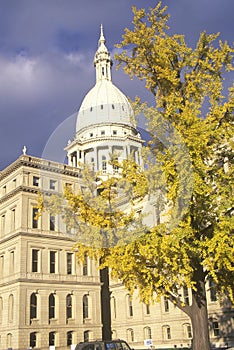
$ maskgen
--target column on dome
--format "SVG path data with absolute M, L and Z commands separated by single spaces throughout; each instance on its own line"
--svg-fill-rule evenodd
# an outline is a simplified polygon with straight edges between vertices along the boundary
M 95 147 L 94 152 L 94 162 L 95 166 L 94 164 L 95 168 L 96 173 L 99 169 L 98 156 L 98 151 L 97 147 Z

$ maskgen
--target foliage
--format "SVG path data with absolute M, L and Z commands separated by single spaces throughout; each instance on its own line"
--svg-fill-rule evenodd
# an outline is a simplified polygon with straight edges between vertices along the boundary
M 204 267 L 205 277 L 212 276 L 219 291 L 228 293 L 233 298 L 232 288 L 234 280 L 233 255 L 234 251 L 233 240 L 233 130 L 234 85 L 229 90 L 229 95 L 224 99 L 224 73 L 233 70 L 232 62 L 234 50 L 225 42 L 217 42 L 218 34 L 202 33 L 194 49 L 187 46 L 183 35 L 167 35 L 167 19 L 166 8 L 159 4 L 147 13 L 145 9 L 134 9 L 133 31 L 126 28 L 122 43 L 117 46 L 123 50 L 117 58 L 127 74 L 145 81 L 146 88 L 155 95 L 155 107 L 147 108 L 146 104 L 141 105 L 139 97 L 135 102 L 136 111 L 144 112 L 151 138 L 148 148 L 148 154 L 145 160 L 150 170 L 152 153 L 156 160 L 155 165 L 160 168 L 164 177 L 164 191 L 168 200 L 172 202 L 180 219 L 179 225 L 168 226 L 163 224 L 153 228 L 150 234 L 141 238 L 125 249 L 130 250 L 127 266 L 128 271 L 131 262 L 132 270 L 136 271 L 134 277 L 128 277 L 124 270 L 120 272 L 117 266 L 113 267 L 115 275 L 120 274 L 129 287 L 136 284 L 140 287 L 143 299 L 150 296 L 155 289 L 159 293 L 167 293 L 177 290 L 186 284 L 196 290 L 195 272 L 198 264 Z M 117 261 L 118 252 L 114 251 L 113 259 Z M 187 197 L 189 202 L 180 201 Z M 183 144 L 184 152 L 180 152 Z M 147 282 L 142 282 L 145 277 Z
M 115 162 L 121 171 L 123 175 L 100 176 L 92 171 L 88 165 L 80 165 L 82 177 L 79 190 L 75 194 L 70 186 L 65 186 L 64 190 L 62 194 L 40 193 L 38 204 L 39 216 L 45 210 L 49 211 L 51 215 L 60 215 L 65 223 L 66 229 L 77 241 L 77 246 L 80 246 L 80 252 L 84 251 L 81 246 L 83 245 L 89 247 L 89 253 L 97 249 L 99 255 L 102 248 L 108 248 L 115 245 L 123 245 L 128 243 L 136 235 L 142 234 L 147 229 L 142 224 L 141 217 L 135 217 L 133 209 L 135 201 L 143 197 L 147 192 L 147 182 L 143 172 L 140 169 L 132 160 L 125 160 L 122 164 Z M 140 177 L 141 181 L 137 181 Z M 98 256 L 95 252 L 94 256 Z

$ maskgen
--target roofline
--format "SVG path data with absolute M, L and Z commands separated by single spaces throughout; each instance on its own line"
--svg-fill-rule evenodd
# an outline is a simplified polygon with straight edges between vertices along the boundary
M 4 179 L 6 177 L 11 173 L 21 167 L 24 166 L 43 170 L 47 170 L 51 172 L 55 172 L 57 173 L 79 177 L 80 173 L 80 169 L 78 168 L 73 167 L 66 164 L 48 160 L 28 155 L 21 155 L 18 159 L 1 171 L 0 176 L 0 180 Z

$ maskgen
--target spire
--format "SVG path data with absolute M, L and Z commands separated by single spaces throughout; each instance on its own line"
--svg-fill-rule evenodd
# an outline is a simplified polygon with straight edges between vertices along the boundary
M 107 49 L 105 45 L 106 40 L 105 39 L 103 31 L 103 26 L 101 23 L 100 30 L 100 37 L 98 43 L 98 48 L 95 55 L 94 61 L 94 65 L 96 69 L 96 83 L 105 80 L 111 81 L 111 71 L 112 61 L 110 57 L 110 54 Z
M 105 44 L 105 38 L 103 32 L 103 26 L 101 23 L 100 30 L 100 36 L 98 44 L 99 48 L 101 44 Z

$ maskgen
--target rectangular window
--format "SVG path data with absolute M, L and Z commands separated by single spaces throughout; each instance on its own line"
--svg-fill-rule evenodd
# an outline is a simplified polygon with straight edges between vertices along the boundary
M 88 256 L 86 255 L 84 256 L 83 267 L 83 276 L 87 276 L 88 274 Z
M 32 211 L 32 228 L 38 228 L 38 221 L 37 217 L 38 213 L 38 208 L 33 208 Z
M 164 310 L 165 312 L 169 312 L 169 301 L 165 296 L 164 298 Z
M 54 346 L 55 344 L 55 332 L 50 332 L 49 335 L 49 346 Z
M 56 188 L 56 182 L 58 181 L 54 180 L 50 180 L 50 188 L 51 190 L 55 190 Z
M 72 258 L 73 254 L 71 253 L 67 253 L 67 274 L 72 274 Z
M 188 288 L 187 287 L 183 287 L 184 300 L 185 304 L 189 305 L 189 297 Z
M 70 183 L 65 183 L 65 188 L 72 190 L 72 184 Z
M 171 339 L 171 332 L 170 327 L 167 327 L 166 330 L 166 335 L 168 340 Z
M 216 302 L 217 301 L 216 288 L 214 280 L 211 278 L 209 281 L 210 295 L 210 299 L 212 302 Z
M 145 309 L 146 315 L 150 315 L 150 308 L 149 304 L 145 304 Z
M 4 273 L 4 255 L 1 255 L 0 258 L 0 277 L 3 277 Z
M 31 334 L 30 332 L 30 348 L 32 348 L 36 347 L 37 332 L 36 334 L 36 332 L 32 332 Z
M 35 249 L 32 249 L 32 272 L 38 272 L 39 270 L 38 257 L 39 259 L 39 250 Z
M 2 236 L 5 232 L 5 215 L 2 215 L 1 218 L 1 234 Z
M 7 185 L 3 186 L 3 192 L 2 190 L 4 196 L 6 193 L 6 186 Z
M 130 317 L 133 317 L 133 307 L 132 300 L 129 294 L 128 296 L 128 312 Z
M 55 230 L 55 217 L 52 215 L 50 215 L 50 230 L 53 231 Z
M 213 321 L 213 328 L 214 336 L 218 337 L 220 335 L 219 326 L 218 322 L 217 321 Z
M 40 178 L 36 176 L 33 176 L 33 186 L 39 187 L 39 182 Z
M 191 325 L 188 325 L 187 328 L 187 336 L 190 340 L 192 337 L 192 330 Z
M 14 251 L 11 251 L 10 254 L 10 272 L 11 274 L 14 273 L 14 268 L 15 260 L 14 262 L 15 258 L 15 254 Z
M 72 336 L 73 332 L 72 331 L 68 331 L 67 334 L 67 346 L 71 346 L 72 344 Z
M 50 273 L 55 273 L 56 271 L 56 252 L 54 251 L 50 251 Z
M 11 212 L 11 227 L 12 231 L 14 231 L 16 226 L 16 216 L 15 209 L 12 209 Z

